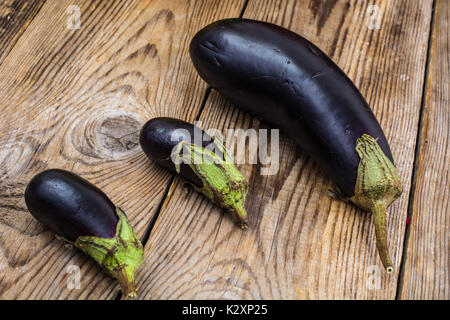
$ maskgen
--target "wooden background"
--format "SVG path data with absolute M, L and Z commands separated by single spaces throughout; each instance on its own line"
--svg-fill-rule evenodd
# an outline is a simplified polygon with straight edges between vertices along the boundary
M 136 276 L 142 299 L 449 299 L 449 141 L 449 0 L 190 0 L 89 1 L 75 0 L 7 0 L 0 2 L 0 299 L 120 299 L 119 286 L 92 261 L 75 249 L 68 249 L 28 213 L 23 198 L 24 188 L 31 177 L 42 170 L 56 167 L 74 171 L 102 188 L 114 202 L 124 209 L 145 246 L 145 260 Z M 327 191 L 331 183 L 315 164 L 285 136 L 280 137 L 281 168 L 278 175 L 260 176 L 260 165 L 240 165 L 251 185 L 246 206 L 250 216 L 250 229 L 242 232 L 225 213 L 195 191 L 185 192 L 180 178 L 156 166 L 145 157 L 138 144 L 138 132 L 144 121 L 157 116 L 171 116 L 190 121 L 201 119 L 204 128 L 268 128 L 232 105 L 204 83 L 196 73 L 188 55 L 189 41 L 199 29 L 218 19 L 239 16 L 272 22 L 295 31 L 318 45 L 349 75 L 369 102 L 383 128 L 390 143 L 404 187 L 403 195 L 389 209 L 388 242 L 395 269 L 392 275 L 385 274 L 377 255 L 372 217 L 349 204 L 330 198 Z M 81 284 L 79 290 L 67 287 L 73 265 L 81 268 Z M 80 29 L 68 28 L 74 4 L 81 9 Z

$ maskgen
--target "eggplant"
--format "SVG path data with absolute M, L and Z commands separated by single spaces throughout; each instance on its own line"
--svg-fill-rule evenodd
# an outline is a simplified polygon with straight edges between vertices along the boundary
M 136 236 L 124 212 L 112 203 L 108 197 L 97 187 L 74 173 L 59 169 L 51 169 L 40 173 L 32 178 L 26 188 L 24 196 L 27 207 L 33 217 L 45 225 L 65 241 L 78 248 L 91 257 L 105 269 L 107 273 L 118 280 L 125 298 L 135 298 L 137 294 L 134 278 L 134 273 L 143 260 L 143 247 L 140 241 Z
M 145 154 L 158 165 L 179 174 L 196 190 L 202 193 L 219 206 L 234 213 L 241 228 L 246 229 L 248 225 L 247 213 L 244 207 L 245 201 L 248 191 L 248 185 L 240 171 L 234 166 L 232 157 L 228 153 L 219 137 L 213 139 L 205 132 L 192 124 L 178 119 L 166 117 L 152 118 L 145 123 L 140 132 L 139 142 Z
M 335 182 L 342 196 L 365 210 L 373 213 L 376 228 L 377 248 L 383 264 L 389 273 L 393 271 L 386 240 L 386 208 L 402 193 L 402 187 L 387 140 L 376 118 L 361 93 L 341 69 L 314 44 L 295 33 L 270 23 L 245 19 L 227 19 L 215 22 L 200 30 L 191 41 L 190 54 L 193 64 L 201 78 L 230 101 L 282 131 L 313 158 L 327 175 Z

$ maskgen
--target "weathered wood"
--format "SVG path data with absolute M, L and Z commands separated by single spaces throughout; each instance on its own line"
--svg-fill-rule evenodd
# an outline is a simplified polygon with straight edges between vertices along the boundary
M 9 53 L 40 9 L 46 0 L 33 0 L 29 1 L 15 0 L 5 0 L 0 3 L 0 65 L 2 62 Z
M 409 192 L 423 83 L 432 1 L 262 1 L 250 0 L 244 16 L 282 25 L 308 38 L 324 50 L 355 82 L 372 107 L 384 130 L 390 143 L 404 187 L 404 194 L 389 209 L 388 227 L 390 252 L 394 262 L 395 273 L 389 276 L 384 273 L 376 251 L 372 217 L 351 205 L 330 198 L 327 191 L 331 184 L 317 166 L 282 134 L 280 144 L 280 170 L 276 176 L 260 176 L 260 165 L 240 165 L 241 169 L 251 184 L 246 207 L 250 216 L 250 229 L 244 232 L 238 229 L 231 218 L 194 191 L 186 195 L 178 178 L 171 188 L 146 247 L 145 267 L 139 270 L 137 279 L 145 298 L 164 299 L 216 298 L 283 299 L 323 298 L 394 299 L 397 287 L 398 269 L 401 259 Z M 259 128 L 260 124 L 234 107 L 213 90 L 200 117 L 205 128 L 216 128 L 220 130 L 231 128 Z M 376 21 L 372 21 L 374 7 L 380 15 L 380 30 Z
M 119 293 L 117 283 L 103 273 L 99 267 L 77 250 L 66 250 L 62 242 L 28 214 L 23 198 L 24 189 L 31 176 L 45 169 L 56 167 L 74 171 L 103 189 L 108 196 L 125 210 L 138 235 L 142 237 L 167 186 L 171 174 L 151 164 L 139 148 L 137 138 L 140 127 L 149 118 L 166 115 L 193 121 L 199 111 L 206 87 L 193 70 L 188 54 L 188 45 L 196 30 L 217 19 L 238 16 L 244 1 L 181 1 L 177 0 L 145 1 L 94 1 L 54 0 L 47 1 L 0 65 L 0 180 L 0 298 L 38 299 L 113 298 Z M 66 284 L 73 276 L 67 268 L 72 265 L 82 268 L 80 289 L 70 289 Z M 69 6 L 79 6 L 81 14 L 80 29 L 71 29 L 70 18 Z
M 450 247 L 449 240 L 450 225 L 449 194 L 449 173 L 450 153 L 449 140 L 450 134 L 449 130 L 450 94 L 448 84 L 450 66 L 449 61 L 449 34 L 450 2 L 445 0 L 437 0 L 436 3 L 430 59 L 429 73 L 426 91 L 426 98 L 423 113 L 423 125 L 421 129 L 421 139 L 413 200 L 409 238 L 407 243 L 406 262 L 404 267 L 400 299 L 450 299 L 449 258 Z

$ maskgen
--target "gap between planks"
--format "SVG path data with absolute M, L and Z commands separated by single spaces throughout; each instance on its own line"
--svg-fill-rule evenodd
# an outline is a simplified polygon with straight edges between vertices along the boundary
M 413 209 L 417 178 L 417 170 L 419 166 L 421 146 L 423 142 L 422 136 L 423 118 L 426 101 L 427 90 L 427 86 L 429 75 L 429 69 L 431 57 L 432 40 L 433 32 L 433 28 L 435 21 L 436 0 L 433 0 L 429 30 L 429 35 L 426 59 L 421 101 L 416 141 L 413 165 L 411 177 L 411 186 L 408 199 L 407 218 L 412 218 L 412 213 Z M 403 289 L 405 273 L 404 272 L 404 267 L 406 263 L 407 256 L 407 252 L 411 229 L 410 224 L 406 224 L 405 229 L 404 240 L 401 260 L 399 270 L 395 300 L 400 300 L 400 296 Z
M 423 79 L 422 93 L 416 139 L 416 144 L 414 154 L 413 169 L 411 175 L 411 188 L 408 197 L 407 217 L 411 217 L 417 178 L 416 173 L 419 163 L 419 153 L 422 140 L 423 112 L 424 114 L 425 99 L 427 91 L 427 80 L 429 76 L 429 66 L 431 58 L 431 49 L 433 28 L 435 13 L 436 0 L 432 0 L 432 9 L 429 27 L 429 34 L 427 46 L 427 54 L 425 64 L 425 69 Z M 147 228 L 141 240 L 144 246 L 147 242 L 150 236 L 156 221 L 158 218 L 164 203 L 167 198 L 170 189 L 173 184 L 176 175 L 172 174 L 164 193 L 164 194 L 159 203 L 155 214 L 149 223 Z M 404 268 L 407 255 L 406 256 L 410 231 L 410 226 L 406 224 L 405 231 L 404 242 L 401 261 L 399 269 L 399 277 L 397 281 L 397 287 L 395 297 L 398 301 L 402 290 L 404 279 Z M 198 121 L 204 109 L 212 88 L 209 85 L 206 90 L 198 113 L 194 121 Z M 238 18 L 242 18 L 250 0 L 245 0 Z M 117 299 L 121 299 L 121 292 L 120 290 L 116 298 Z
M 417 134 L 412 174 L 411 177 L 411 188 L 409 194 L 407 215 L 411 218 L 414 198 L 414 194 L 416 189 L 416 174 L 420 159 L 419 156 L 420 147 L 423 142 L 422 137 L 423 115 L 424 111 L 425 99 L 427 91 L 427 80 L 429 76 L 429 66 L 431 57 L 430 55 L 432 40 L 433 27 L 435 15 L 435 10 L 436 0 L 433 0 L 432 5 L 432 13 L 430 21 L 430 26 L 426 60 L 425 67 L 423 86 Z M 142 237 L 142 242 L 144 246 L 149 238 L 155 223 L 160 213 L 163 204 L 167 197 L 174 180 L 176 174 L 172 174 L 164 192 L 164 194 L 159 203 L 155 214 L 150 221 Z M 406 259 L 406 253 L 408 245 L 410 232 L 410 226 L 406 224 L 402 257 L 399 271 L 399 275 L 395 299 L 399 299 L 400 294 L 402 290 L 404 279 L 404 267 Z M 198 120 L 202 113 L 211 91 L 211 87 L 208 87 L 205 92 L 196 120 Z M 249 2 L 249 0 L 245 0 L 239 16 L 241 19 Z M 29 27 L 29 23 L 18 38 L 16 42 L 21 38 L 25 30 Z M 42 7 L 42 5 L 34 15 L 32 19 L 38 14 Z M 116 298 L 116 299 L 120 299 L 121 295 L 120 291 Z M 11 50 L 6 54 L 5 58 L 10 54 Z
M 168 183 L 166 187 L 163 195 L 158 204 L 157 208 L 144 233 L 141 239 L 142 244 L 144 248 L 149 238 L 155 224 L 160 214 L 163 205 L 169 193 L 169 191 L 173 183 L 176 176 L 175 174 L 172 174 Z M 205 91 L 203 99 L 201 103 L 199 111 L 196 116 L 195 121 L 198 121 L 205 107 L 207 101 L 212 89 L 209 85 Z M 242 18 L 249 1 L 250 0 L 245 0 L 239 15 L 238 18 Z M 122 297 L 122 293 L 120 289 L 118 293 L 114 300 L 120 300 Z

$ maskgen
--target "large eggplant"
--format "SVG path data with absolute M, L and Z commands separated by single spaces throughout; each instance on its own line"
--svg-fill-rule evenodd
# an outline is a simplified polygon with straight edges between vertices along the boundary
M 244 205 L 248 190 L 248 186 L 243 176 L 234 165 L 231 157 L 227 152 L 219 138 L 213 139 L 201 129 L 187 122 L 175 118 L 161 117 L 149 120 L 142 128 L 140 134 L 140 144 L 145 154 L 159 165 L 174 172 L 178 173 L 183 177 L 198 191 L 202 193 L 221 207 L 231 211 L 235 214 L 242 229 L 247 229 L 247 215 Z
M 311 156 L 336 184 L 344 196 L 363 209 L 374 214 L 378 250 L 383 264 L 388 272 L 394 271 L 387 250 L 386 231 L 386 209 L 403 191 L 388 143 L 378 122 L 364 98 L 344 72 L 315 45 L 293 32 L 269 23 L 244 19 L 226 19 L 211 24 L 198 32 L 193 39 L 190 46 L 191 59 L 200 76 L 211 86 L 234 103 L 283 131 Z
M 32 178 L 25 191 L 25 200 L 30 213 L 38 220 L 47 226 L 67 242 L 75 246 L 94 259 L 98 263 L 112 276 L 118 279 L 123 293 L 126 298 L 135 298 L 137 294 L 134 278 L 134 272 L 143 261 L 143 248 L 141 243 L 134 233 L 126 216 L 120 208 L 115 206 L 101 190 L 86 180 L 70 172 L 58 169 L 52 169 L 40 173 Z

